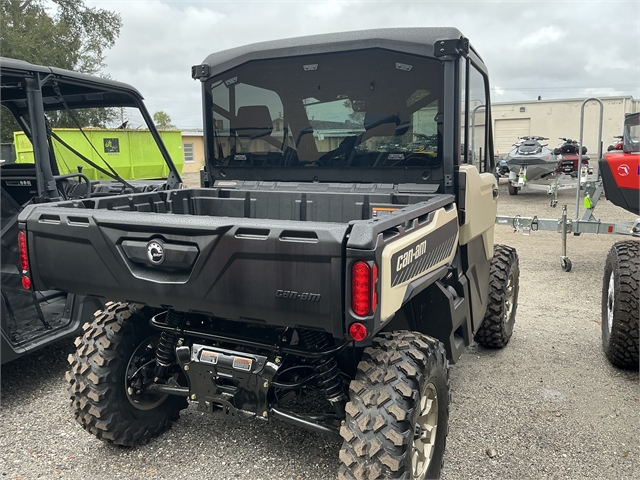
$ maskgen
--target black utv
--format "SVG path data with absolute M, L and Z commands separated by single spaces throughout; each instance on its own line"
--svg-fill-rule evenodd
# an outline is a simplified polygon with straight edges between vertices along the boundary
M 473 340 L 489 347 L 505 347 L 513 332 L 518 294 L 518 258 L 514 249 L 493 243 L 498 191 L 494 171 L 488 75 L 482 59 L 457 29 L 417 28 L 351 32 L 261 43 L 212 54 L 191 73 L 202 85 L 206 157 L 205 188 L 140 193 L 118 198 L 76 199 L 47 206 L 30 206 L 19 216 L 30 262 L 26 275 L 38 290 L 53 286 L 75 294 L 95 295 L 114 300 L 86 326 L 67 375 L 72 408 L 79 423 L 96 437 L 124 446 L 144 443 L 170 426 L 190 400 L 202 411 L 217 412 L 231 419 L 277 420 L 342 438 L 340 478 L 437 478 L 443 461 L 448 424 L 450 388 L 449 367 Z M 86 267 L 72 273 L 59 268 L 74 258 Z M 479 104 L 486 107 L 471 129 L 471 113 Z M 314 391 L 317 402 L 297 402 L 295 397 Z
M 74 199 L 88 199 L 175 187 L 181 183 L 180 177 L 145 107 L 140 93 L 129 85 L 60 69 L 35 65 L 14 59 L 0 58 L 1 98 L 3 131 L 12 129 L 21 134 L 13 136 L 21 144 L 7 143 L 7 154 L 0 165 L 2 238 L 1 359 L 4 363 L 67 336 L 77 334 L 82 324 L 91 319 L 96 310 L 104 308 L 104 302 L 96 297 L 77 296 L 51 288 L 33 289 L 27 276 L 22 275 L 27 263 L 23 234 L 18 234 L 18 215 L 25 206 Z M 153 155 L 165 160 L 170 173 L 169 180 L 130 182 L 123 180 L 108 162 L 109 154 L 98 151 L 86 136 L 80 140 L 81 152 L 51 126 L 57 124 L 72 128 L 84 135 L 84 129 L 107 126 L 111 123 L 120 121 L 126 111 L 127 121 L 148 128 L 157 145 Z M 73 259 L 61 267 L 70 273 L 86 268 L 79 260 Z M 97 170 L 105 180 L 92 180 L 81 171 L 84 167 Z M 74 163 L 68 166 L 71 157 Z

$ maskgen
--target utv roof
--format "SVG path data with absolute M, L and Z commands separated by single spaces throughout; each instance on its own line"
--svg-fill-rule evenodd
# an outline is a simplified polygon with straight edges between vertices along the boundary
M 22 78 L 30 77 L 35 74 L 52 75 L 66 85 L 76 85 L 76 89 L 65 88 L 63 94 L 67 103 L 71 108 L 74 103 L 80 103 L 85 107 L 134 106 L 135 102 L 143 99 L 142 95 L 137 89 L 125 83 L 54 67 L 48 67 L 6 57 L 0 57 L 0 75 L 2 82 L 2 103 L 13 102 L 19 110 L 27 107 L 22 93 L 16 86 Z M 43 92 L 43 96 L 47 96 L 51 99 L 45 103 L 45 110 L 56 110 L 64 107 L 53 99 L 58 97 L 54 92 Z
M 305 55 L 357 50 L 375 48 L 380 48 L 424 56 L 434 56 L 434 42 L 441 40 L 454 40 L 464 36 L 458 29 L 446 27 L 426 27 L 424 28 L 393 28 L 343 32 L 308 36 L 284 39 L 251 44 L 211 54 L 204 61 L 202 65 L 208 66 L 208 76 L 214 76 L 247 62 L 257 60 Z

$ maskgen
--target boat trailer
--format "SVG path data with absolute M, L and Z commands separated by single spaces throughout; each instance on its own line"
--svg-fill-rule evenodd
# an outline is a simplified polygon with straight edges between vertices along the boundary
M 640 237 L 640 218 L 633 222 L 605 222 L 598 220 L 593 216 L 593 212 L 604 191 L 600 168 L 595 179 L 579 174 L 571 188 L 576 188 L 576 216 L 571 220 L 568 216 L 567 204 L 562 206 L 562 213 L 559 219 L 547 219 L 536 216 L 530 217 L 497 215 L 496 220 L 496 225 L 511 226 L 517 232 L 522 231 L 525 236 L 538 230 L 559 232 L 562 236 L 562 242 L 560 259 L 562 270 L 566 272 L 571 271 L 572 264 L 567 255 L 567 239 L 570 233 L 576 236 L 586 233 L 623 235 Z M 599 104 L 600 110 L 598 152 L 597 157 L 599 161 L 602 157 L 602 143 L 603 105 L 600 99 L 590 98 L 583 102 L 581 107 L 579 151 L 583 151 L 584 109 L 586 104 L 591 101 L 595 101 Z M 580 218 L 580 192 L 584 192 L 583 203 L 585 210 Z M 550 204 L 555 207 L 557 203 L 557 196 Z M 554 193 L 553 189 L 548 191 L 549 195 Z M 546 190 L 547 186 L 539 185 Z

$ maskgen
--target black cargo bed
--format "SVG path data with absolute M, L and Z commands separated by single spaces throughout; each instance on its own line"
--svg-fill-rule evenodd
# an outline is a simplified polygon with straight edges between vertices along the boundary
M 74 201 L 27 208 L 20 216 L 21 227 L 27 230 L 32 279 L 36 288 L 52 288 L 78 294 L 100 296 L 112 300 L 128 301 L 191 312 L 199 312 L 224 318 L 294 327 L 316 328 L 328 331 L 338 338 L 343 334 L 344 253 L 346 248 L 374 249 L 379 238 L 392 237 L 400 233 L 397 227 L 453 202 L 451 195 L 401 193 L 369 185 L 366 193 L 359 192 L 357 186 L 342 191 L 306 192 L 274 190 L 193 189 Z M 161 245 L 163 261 L 155 265 L 148 253 Z M 283 298 L 282 291 L 301 293 L 293 298 Z

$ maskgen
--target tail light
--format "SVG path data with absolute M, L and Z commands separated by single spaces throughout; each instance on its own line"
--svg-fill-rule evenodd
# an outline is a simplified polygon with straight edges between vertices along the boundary
M 28 276 L 29 270 L 29 265 L 27 247 L 27 239 L 25 231 L 18 231 L 18 249 L 19 253 L 20 265 L 22 272 L 22 286 L 27 290 L 31 290 L 31 282 Z
M 378 278 L 378 268 L 375 263 L 371 267 L 369 263 L 362 261 L 358 261 L 352 265 L 351 290 L 351 304 L 353 312 L 359 316 L 365 316 L 376 310 L 378 301 L 376 289 Z
M 371 269 L 368 263 L 362 261 L 358 261 L 353 265 L 352 270 L 351 288 L 352 292 L 352 309 L 357 316 L 366 316 L 371 310 L 372 287 L 371 274 Z

